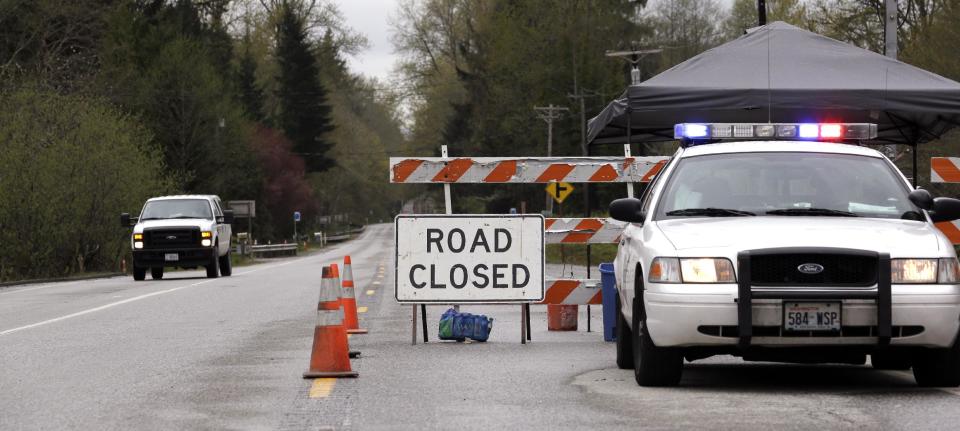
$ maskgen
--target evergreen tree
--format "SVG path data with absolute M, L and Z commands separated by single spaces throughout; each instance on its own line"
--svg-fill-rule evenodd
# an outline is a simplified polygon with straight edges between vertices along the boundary
M 244 46 L 243 52 L 239 60 L 238 76 L 237 77 L 240 96 L 240 101 L 248 117 L 253 120 L 262 122 L 263 118 L 263 92 L 256 82 L 256 73 L 257 63 L 251 51 L 249 36 L 245 36 L 243 44 Z
M 279 66 L 278 86 L 280 110 L 279 125 L 293 144 L 294 152 L 303 157 L 308 172 L 321 172 L 334 166 L 334 160 L 326 156 L 327 151 L 332 147 L 332 143 L 325 139 L 325 135 L 334 129 L 331 116 L 331 108 L 327 103 L 326 91 L 320 81 L 318 65 L 311 50 L 304 21 L 289 4 L 283 4 L 277 30 L 278 43 L 276 56 Z

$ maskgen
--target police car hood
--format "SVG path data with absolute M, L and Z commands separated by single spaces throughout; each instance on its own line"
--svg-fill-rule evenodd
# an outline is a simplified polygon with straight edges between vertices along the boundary
M 890 253 L 891 257 L 934 257 L 944 253 L 941 249 L 946 240 L 932 225 L 922 222 L 894 219 L 839 217 L 773 216 L 750 216 L 742 217 L 687 218 L 656 221 L 657 225 L 677 250 L 704 248 L 730 248 L 735 251 L 769 248 L 792 247 L 828 247 L 858 249 Z

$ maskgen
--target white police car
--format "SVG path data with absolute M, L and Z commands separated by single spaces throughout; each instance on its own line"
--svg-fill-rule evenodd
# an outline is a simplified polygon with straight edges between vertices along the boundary
M 618 292 L 617 365 L 634 369 L 637 383 L 647 387 L 679 384 L 684 362 L 730 353 L 751 360 L 787 362 L 864 364 L 868 354 L 874 367 L 882 369 L 912 369 L 920 386 L 960 386 L 960 347 L 956 342 L 960 321 L 960 266 L 952 243 L 934 226 L 934 222 L 960 219 L 960 199 L 932 198 L 926 190 L 914 189 L 891 161 L 873 149 L 848 143 L 876 137 L 875 124 L 686 124 L 676 126 L 676 137 L 686 142 L 640 197 L 615 200 L 610 206 L 611 217 L 627 222 L 615 262 Z

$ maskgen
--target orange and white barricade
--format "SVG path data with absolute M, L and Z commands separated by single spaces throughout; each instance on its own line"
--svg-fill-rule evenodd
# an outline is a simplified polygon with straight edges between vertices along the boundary
M 547 218 L 545 222 L 545 243 L 586 244 L 618 243 L 627 223 L 608 218 Z
M 390 183 L 548 183 L 552 182 L 607 183 L 612 182 L 629 183 L 650 181 L 668 161 L 670 157 L 551 157 L 529 158 L 505 158 L 483 157 L 461 158 L 428 157 L 424 158 L 390 158 Z

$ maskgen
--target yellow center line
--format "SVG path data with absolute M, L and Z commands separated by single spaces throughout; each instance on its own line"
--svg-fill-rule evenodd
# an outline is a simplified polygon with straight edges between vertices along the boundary
M 309 392 L 309 398 L 326 398 L 333 390 L 336 382 L 336 378 L 319 378 L 314 380 Z
M 374 295 L 375 291 L 373 290 L 367 290 L 366 293 L 368 295 L 372 295 L 370 296 Z
M 368 311 L 368 307 L 364 306 L 360 306 L 362 307 L 358 307 L 357 310 L 358 313 L 364 313 Z

